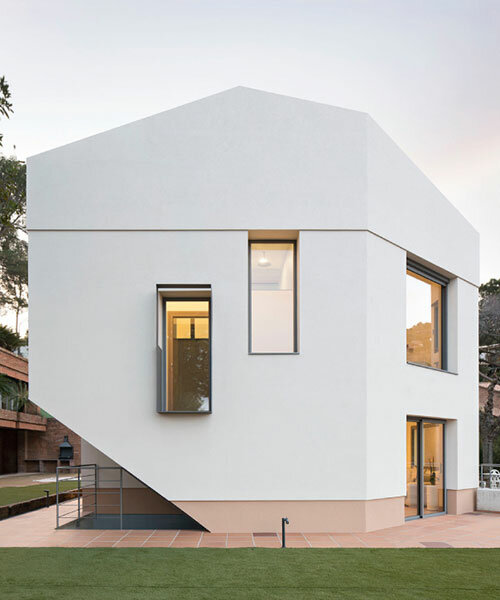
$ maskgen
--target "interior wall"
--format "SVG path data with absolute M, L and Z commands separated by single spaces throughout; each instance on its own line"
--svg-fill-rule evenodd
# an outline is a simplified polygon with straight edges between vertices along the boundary
M 252 352 L 294 352 L 294 321 L 293 290 L 252 290 Z

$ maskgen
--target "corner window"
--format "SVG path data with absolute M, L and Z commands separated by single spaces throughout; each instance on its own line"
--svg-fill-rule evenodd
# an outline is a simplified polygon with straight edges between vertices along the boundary
M 406 316 L 407 362 L 440 369 L 446 369 L 446 343 L 445 317 L 446 311 L 446 287 L 448 279 L 409 260 L 407 269 L 406 284 Z
M 249 347 L 250 353 L 297 353 L 297 316 L 296 306 L 297 302 L 296 263 L 296 241 L 279 241 L 250 241 L 249 246 L 249 300 L 250 308 Z
M 203 292 L 195 292 L 195 297 L 178 297 L 182 292 L 168 291 L 165 296 L 161 296 L 161 315 L 159 332 L 161 340 L 160 363 L 160 383 L 159 412 L 176 413 L 211 413 L 211 298 L 202 296 Z

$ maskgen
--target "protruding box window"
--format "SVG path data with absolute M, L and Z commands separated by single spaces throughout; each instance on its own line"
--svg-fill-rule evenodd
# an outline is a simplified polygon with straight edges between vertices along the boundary
M 296 274 L 296 241 L 277 241 L 249 241 L 249 280 L 250 291 L 249 295 L 250 309 L 250 338 L 249 349 L 251 353 L 297 353 Z
M 211 301 L 209 289 L 177 289 L 173 286 L 159 291 L 159 299 L 161 306 L 159 329 L 161 381 L 158 412 L 177 413 L 211 413 Z M 183 294 L 192 294 L 188 297 L 183 297 Z
M 448 280 L 441 276 L 415 264 L 408 262 L 406 285 L 407 304 L 406 317 L 407 351 L 407 362 L 440 369 L 446 369 L 445 342 L 445 326 L 444 322 L 445 312 L 446 286 Z

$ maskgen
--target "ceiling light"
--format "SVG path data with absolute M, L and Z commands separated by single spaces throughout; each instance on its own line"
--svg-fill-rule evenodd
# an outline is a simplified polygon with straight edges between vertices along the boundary
M 261 267 L 269 267 L 271 264 L 271 262 L 269 261 L 265 255 L 265 251 L 264 253 L 263 251 L 262 256 L 258 261 L 258 266 Z

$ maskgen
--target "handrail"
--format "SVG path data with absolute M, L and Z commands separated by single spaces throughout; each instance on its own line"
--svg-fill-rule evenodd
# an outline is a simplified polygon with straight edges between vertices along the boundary
M 116 504 L 104 504 L 104 508 L 119 508 L 119 513 L 106 513 L 106 517 L 119 517 L 120 521 L 120 529 L 123 529 L 123 467 L 117 466 L 100 466 L 94 463 L 75 465 L 61 465 L 56 468 L 56 528 L 61 528 L 61 519 L 68 519 L 70 515 L 77 513 L 76 521 L 93 516 L 98 516 L 98 496 L 111 495 L 119 495 L 119 502 Z M 77 507 L 67 512 L 61 514 L 60 485 L 60 473 L 68 470 L 75 471 L 78 482 L 77 493 L 77 503 L 72 505 L 67 504 L 67 507 L 73 506 Z M 100 479 L 100 470 L 106 471 L 113 470 L 119 470 L 119 478 L 115 479 Z M 86 502 L 83 506 L 82 500 L 94 496 L 94 503 L 90 504 Z M 117 488 L 100 488 L 101 484 L 116 484 Z M 85 493 L 84 490 L 89 490 L 89 493 Z M 89 508 L 94 510 L 87 511 Z M 88 478 L 94 478 L 89 481 Z M 81 514 L 85 511 L 84 515 Z

